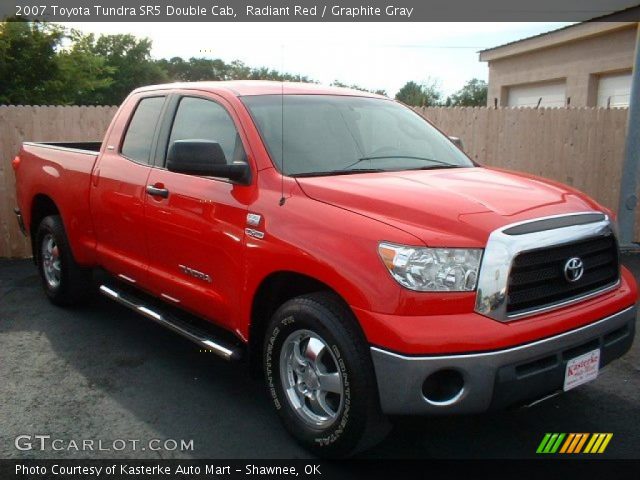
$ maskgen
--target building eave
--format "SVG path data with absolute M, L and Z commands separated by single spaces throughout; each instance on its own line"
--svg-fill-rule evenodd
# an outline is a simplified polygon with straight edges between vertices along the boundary
M 606 34 L 619 30 L 638 27 L 638 22 L 631 22 L 591 21 L 573 25 L 539 35 L 489 49 L 484 50 L 480 52 L 480 61 L 490 62 L 504 58 L 527 53 L 568 43 Z

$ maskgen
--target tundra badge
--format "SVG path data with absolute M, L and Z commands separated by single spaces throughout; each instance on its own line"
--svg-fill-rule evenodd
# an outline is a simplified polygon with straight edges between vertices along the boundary
M 209 275 L 180 264 L 179 269 L 184 273 L 197 279 L 202 280 L 206 282 L 211 283 L 212 281 L 211 277 Z

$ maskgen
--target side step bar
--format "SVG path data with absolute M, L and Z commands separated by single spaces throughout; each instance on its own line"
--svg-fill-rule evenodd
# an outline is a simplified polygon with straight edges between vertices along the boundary
M 228 361 L 234 361 L 239 360 L 242 356 L 242 349 L 238 347 L 229 345 L 217 340 L 212 339 L 210 335 L 199 329 L 170 315 L 160 313 L 143 304 L 141 300 L 130 294 L 118 290 L 113 287 L 101 285 L 99 289 L 102 294 L 111 299 L 141 314 L 147 318 L 179 334 L 204 348 L 209 350 Z

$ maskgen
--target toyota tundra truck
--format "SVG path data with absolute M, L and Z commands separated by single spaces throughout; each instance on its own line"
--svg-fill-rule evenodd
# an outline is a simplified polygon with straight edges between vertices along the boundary
M 620 265 L 614 214 L 579 191 L 553 181 L 479 165 L 427 120 L 399 102 L 368 93 L 306 84 L 242 81 L 189 83 L 145 87 L 135 90 L 117 111 L 103 142 L 25 143 L 13 162 L 17 183 L 17 218 L 25 235 L 29 235 L 45 294 L 55 305 L 68 306 L 81 301 L 93 289 L 227 360 L 248 362 L 250 371 L 264 374 L 267 393 L 285 427 L 304 447 L 321 456 L 345 456 L 373 445 L 387 434 L 389 415 L 467 414 L 532 403 L 595 379 L 602 368 L 629 350 L 635 332 L 637 288 L 630 272 Z

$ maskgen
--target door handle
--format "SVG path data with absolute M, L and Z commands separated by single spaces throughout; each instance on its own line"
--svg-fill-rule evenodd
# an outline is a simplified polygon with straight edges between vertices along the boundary
M 153 185 L 149 185 L 145 188 L 148 195 L 155 196 L 164 198 L 168 198 L 169 194 L 169 190 L 165 188 L 159 187 Z

